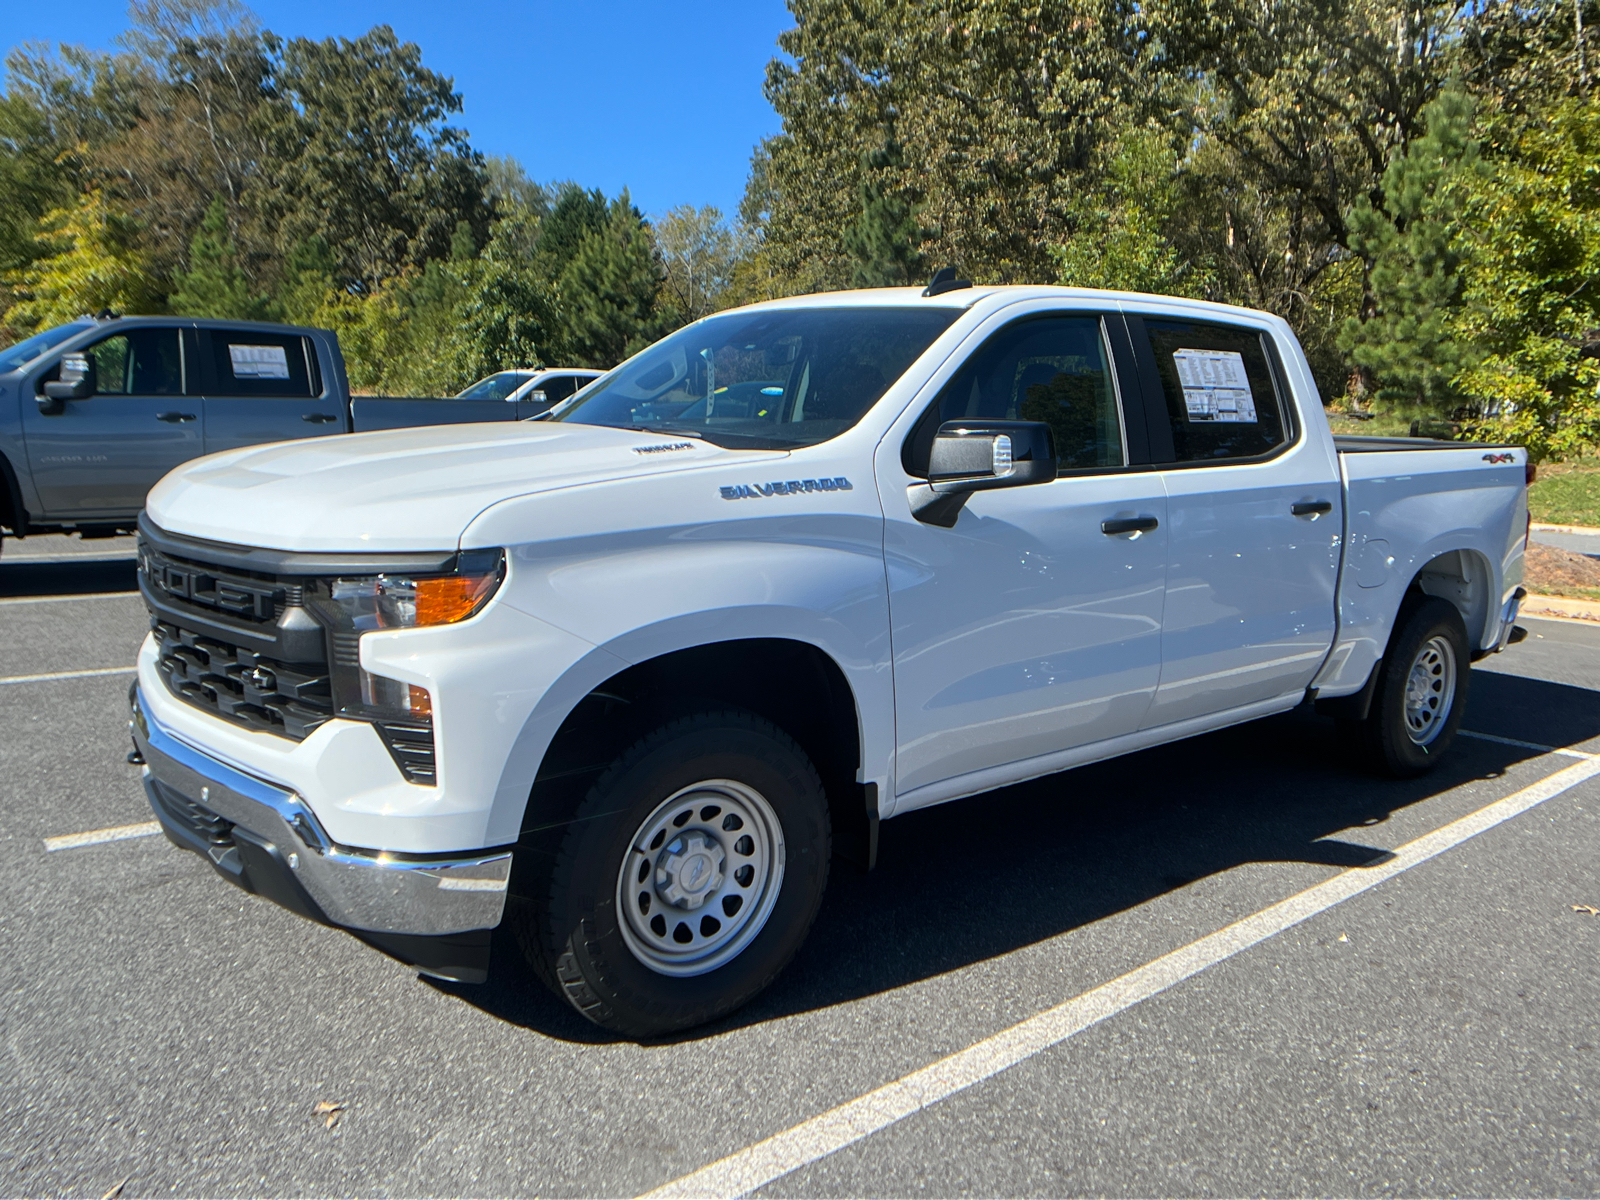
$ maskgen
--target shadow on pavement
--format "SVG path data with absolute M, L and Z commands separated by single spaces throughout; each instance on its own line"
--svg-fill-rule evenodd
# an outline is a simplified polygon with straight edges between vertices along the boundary
M 1440 770 L 1421 780 L 1393 782 L 1358 773 L 1340 752 L 1333 722 L 1299 711 L 885 821 L 877 870 L 866 875 L 836 861 L 823 909 L 805 945 L 771 990 L 730 1018 L 672 1040 L 685 1040 L 866 997 L 984 961 L 1125 911 L 1196 880 L 1252 862 L 1306 862 L 1342 868 L 1376 865 L 1389 853 L 1330 837 L 1338 831 L 1370 825 L 1374 847 L 1389 842 L 1381 827 L 1392 813 L 1476 779 L 1494 778 L 1539 752 L 1463 738 Z M 1600 692 L 1476 670 L 1465 728 L 1559 746 L 1600 736 Z M 585 1042 L 614 1041 L 544 989 L 525 964 L 505 926 L 496 933 L 490 982 L 477 987 L 437 985 L 494 1015 L 552 1037 Z
M 0 556 L 0 598 L 13 597 L 85 595 L 137 591 L 136 561 L 131 557 L 95 558 L 86 556 L 84 561 L 51 561 L 45 562 L 7 561 Z

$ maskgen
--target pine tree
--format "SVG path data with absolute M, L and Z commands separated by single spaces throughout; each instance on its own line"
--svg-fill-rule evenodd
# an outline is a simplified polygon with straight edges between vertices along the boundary
M 1473 103 L 1466 94 L 1452 89 L 1443 93 L 1425 109 L 1426 133 L 1390 161 L 1382 182 L 1383 207 L 1376 207 L 1364 196 L 1348 215 L 1351 250 L 1368 264 L 1369 299 L 1365 316 L 1348 318 L 1340 337 L 1340 346 L 1378 381 L 1380 398 L 1447 411 L 1459 399 L 1452 381 L 1471 365 L 1474 355 L 1471 343 L 1457 335 L 1453 319 L 1462 303 L 1464 245 L 1458 230 L 1466 184 L 1478 171 L 1478 148 L 1471 135 Z
M 609 368 L 650 343 L 659 334 L 659 321 L 655 309 L 663 274 L 648 230 L 626 191 L 609 206 L 605 227 L 584 235 L 558 286 L 564 320 L 563 350 L 575 365 Z
M 168 299 L 172 311 L 181 315 L 231 319 L 263 319 L 270 310 L 266 297 L 252 294 L 249 282 L 239 264 L 237 248 L 228 226 L 226 207 L 222 197 L 216 196 L 191 241 L 188 270 L 176 276 L 176 289 Z
M 862 212 L 844 234 L 843 248 L 854 264 L 850 282 L 857 287 L 905 286 L 925 281 L 928 273 L 927 257 L 919 248 L 925 234 L 917 218 L 919 209 L 904 193 L 890 188 L 885 181 L 885 172 L 904 170 L 903 154 L 893 142 L 886 149 L 863 156 L 861 177 L 858 187 Z

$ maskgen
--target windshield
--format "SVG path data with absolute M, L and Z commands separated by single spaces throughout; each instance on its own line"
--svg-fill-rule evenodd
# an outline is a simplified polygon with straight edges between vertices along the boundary
M 95 327 L 92 321 L 77 321 L 41 332 L 0 351 L 0 373 L 6 373 L 20 368 L 76 334 Z
M 667 337 L 595 383 L 554 412 L 553 420 L 690 434 L 729 448 L 792 448 L 824 442 L 853 426 L 962 311 L 944 306 L 917 307 L 766 309 L 711 317 Z
M 534 377 L 533 373 L 508 371 L 497 373 L 478 381 L 459 393 L 454 398 L 488 400 L 504 400 L 520 387 Z

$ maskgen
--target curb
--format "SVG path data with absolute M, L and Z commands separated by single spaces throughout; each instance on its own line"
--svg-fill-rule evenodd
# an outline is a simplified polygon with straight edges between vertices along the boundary
M 1586 623 L 1600 623 L 1600 602 L 1530 594 L 1524 597 L 1518 615 L 1582 621 Z
M 1531 523 L 1531 531 L 1557 533 L 1573 535 L 1600 537 L 1600 528 L 1594 527 L 1538 523 Z

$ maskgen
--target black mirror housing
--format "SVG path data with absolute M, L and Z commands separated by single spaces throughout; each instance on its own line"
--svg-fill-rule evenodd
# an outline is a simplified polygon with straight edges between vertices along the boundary
M 1051 428 L 1042 422 L 1003 420 L 956 420 L 941 424 L 930 452 L 928 483 L 913 487 L 912 510 L 916 519 L 945 527 L 953 526 L 967 495 L 979 491 L 1037 484 L 1055 479 L 1058 467 Z

